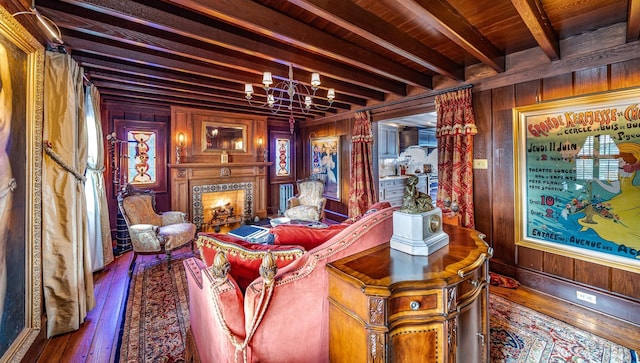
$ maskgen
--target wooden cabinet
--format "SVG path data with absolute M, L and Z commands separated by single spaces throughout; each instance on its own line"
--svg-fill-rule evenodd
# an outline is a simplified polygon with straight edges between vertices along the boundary
M 330 361 L 334 363 L 341 362 L 489 362 L 488 281 L 488 260 L 492 254 L 492 249 L 483 241 L 484 235 L 474 230 L 446 225 L 444 229 L 450 236 L 450 244 L 429 256 L 414 256 L 390 248 L 388 243 L 336 261 L 327 265 L 329 276 L 329 307 Z
M 387 158 L 397 158 L 398 154 L 398 131 L 397 127 L 386 125 L 379 124 L 378 127 L 378 154 L 380 159 Z

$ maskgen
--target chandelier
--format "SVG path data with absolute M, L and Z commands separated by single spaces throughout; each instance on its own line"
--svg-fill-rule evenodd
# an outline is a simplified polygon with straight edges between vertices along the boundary
M 271 72 L 264 72 L 262 82 L 266 95 L 267 99 L 266 103 L 260 104 L 256 104 L 251 101 L 254 92 L 253 85 L 249 83 L 245 84 L 245 96 L 250 105 L 261 107 L 269 107 L 274 114 L 279 112 L 284 106 L 288 110 L 290 115 L 289 119 L 290 131 L 293 134 L 295 120 L 293 116 L 294 109 L 301 112 L 305 115 L 309 113 L 312 107 L 322 111 L 327 110 L 330 108 L 335 98 L 335 88 L 328 89 L 326 98 L 328 102 L 327 106 L 318 105 L 314 100 L 317 90 L 321 83 L 319 73 L 313 72 L 311 78 L 311 88 L 293 79 L 293 66 L 289 63 L 289 70 L 288 79 L 279 82 L 272 87 L 273 81 Z

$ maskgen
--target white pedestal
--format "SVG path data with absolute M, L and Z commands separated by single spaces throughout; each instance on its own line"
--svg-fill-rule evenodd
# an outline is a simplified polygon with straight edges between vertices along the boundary
M 438 208 L 433 209 L 435 210 L 418 214 L 412 214 L 396 211 L 393 214 L 393 234 L 390 241 L 390 247 L 412 255 L 428 256 L 449 243 L 449 237 L 442 229 L 442 211 Z

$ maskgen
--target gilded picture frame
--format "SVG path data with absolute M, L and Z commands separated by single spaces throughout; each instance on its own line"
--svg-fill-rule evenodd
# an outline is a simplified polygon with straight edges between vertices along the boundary
M 329 199 L 340 200 L 340 166 L 341 162 L 340 155 L 340 137 L 322 137 L 320 138 L 310 138 L 311 179 L 317 179 L 323 181 L 325 184 L 323 195 Z
M 2 312 L 0 326 L 0 362 L 20 361 L 34 342 L 41 328 L 41 284 L 41 200 L 42 150 L 44 47 L 16 21 L 6 9 L 0 7 L 0 74 L 2 81 L 0 88 L 0 136 L 0 168 L 2 184 L 0 188 L 0 209 L 3 213 L 0 232 L 0 278 L 10 281 L 2 298 Z
M 627 89 L 520 107 L 513 109 L 514 135 L 516 244 L 637 273 L 640 272 L 640 206 L 640 89 Z

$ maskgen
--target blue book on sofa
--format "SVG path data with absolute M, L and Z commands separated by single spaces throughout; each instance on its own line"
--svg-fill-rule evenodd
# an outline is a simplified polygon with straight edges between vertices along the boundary
M 243 225 L 238 228 L 228 232 L 228 234 L 242 239 L 250 242 L 256 240 L 261 237 L 263 237 L 269 233 L 269 229 L 260 226 L 250 225 Z

